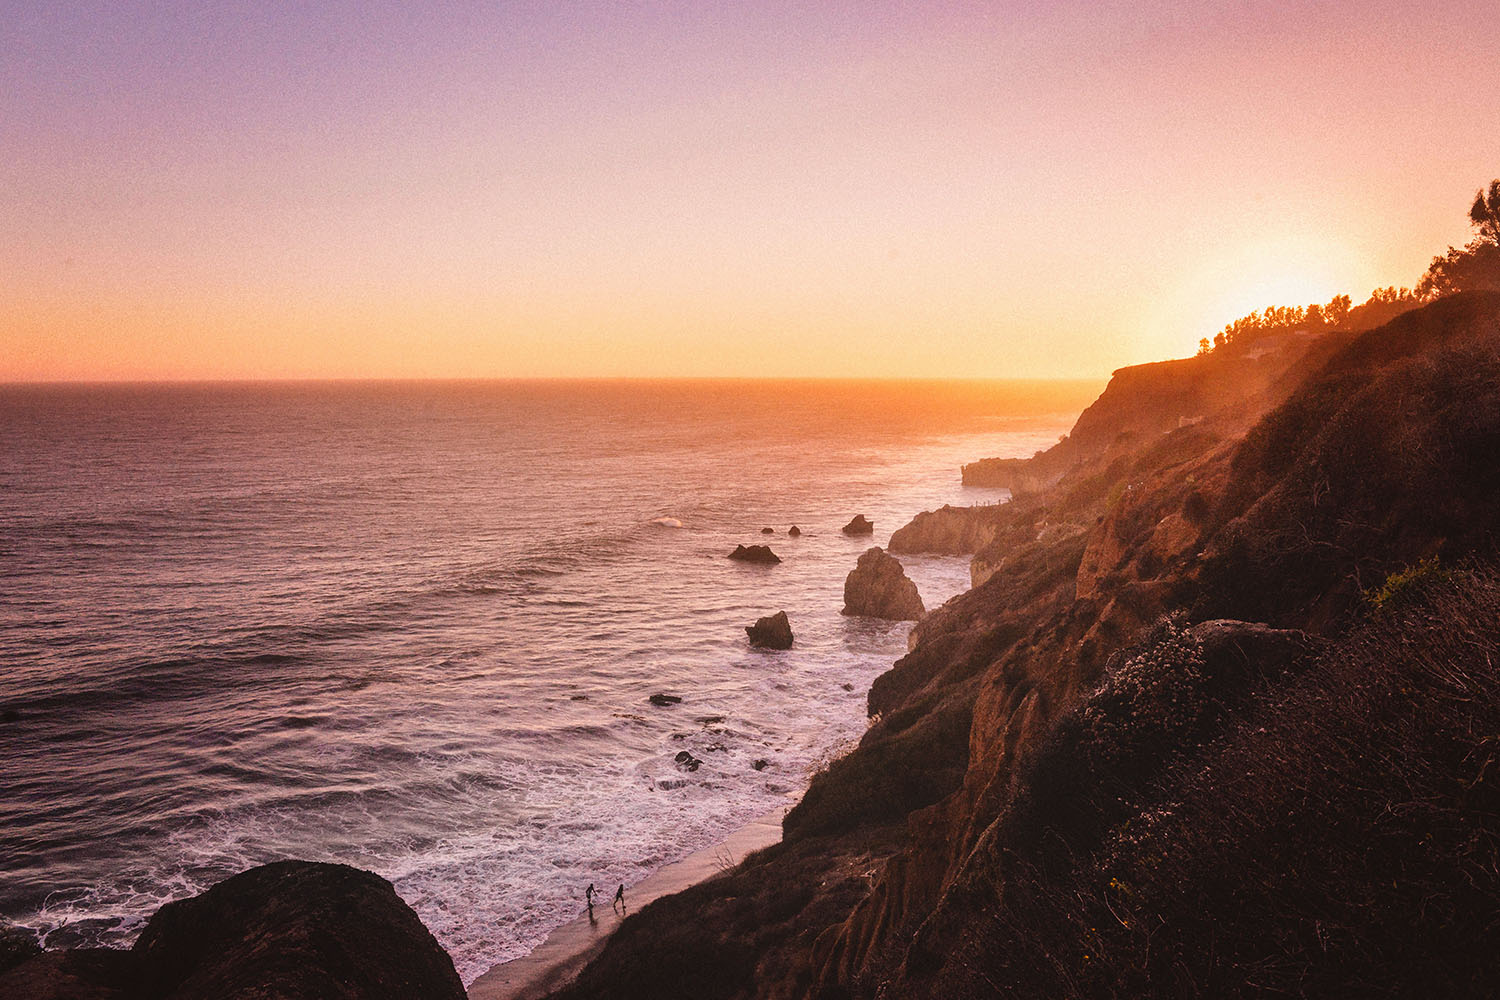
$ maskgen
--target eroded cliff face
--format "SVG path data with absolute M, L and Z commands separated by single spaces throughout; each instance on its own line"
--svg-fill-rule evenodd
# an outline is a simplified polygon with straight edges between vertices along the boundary
M 1115 371 L 1101 396 L 1081 414 L 1072 431 L 1057 445 L 1028 459 L 982 459 L 964 466 L 961 474 L 966 485 L 1010 488 L 1015 494 L 1033 494 L 1050 490 L 1081 465 L 1106 463 L 1149 447 L 1164 434 L 1205 422 L 1237 434 L 1286 395 L 1288 373 L 1302 365 L 1309 353 L 1326 349 L 1330 337 L 1340 339 L 1337 334 L 1289 337 L 1278 343 L 1278 349 L 1251 357 L 1216 352 L 1196 357 L 1131 366 Z
M 1105 737 L 1071 735 L 1094 780 L 1081 780 L 1079 767 L 1048 766 L 1047 748 L 1088 709 L 1110 662 L 1121 662 L 1148 625 L 1168 613 L 1246 616 L 1338 637 L 1358 617 L 1364 581 L 1375 581 L 1436 552 L 1450 562 L 1493 550 L 1500 479 L 1493 456 L 1500 455 L 1500 300 L 1492 296 L 1445 301 L 1342 348 L 1286 403 L 1242 435 L 1245 411 L 1171 432 L 1129 458 L 1127 476 L 1115 479 L 1082 542 L 1009 544 L 997 574 L 925 623 L 912 660 L 949 630 L 992 628 L 1009 619 L 1017 640 L 980 671 L 966 772 L 959 790 L 911 819 L 910 842 L 843 926 L 828 933 L 820 986 L 829 995 L 962 997 L 1077 990 L 1081 981 L 1107 994 L 1106 977 L 1087 974 L 1086 947 L 1065 952 L 1079 966 L 1048 968 L 1045 948 L 1018 947 L 1007 935 L 1036 934 L 1034 909 L 1024 895 L 1056 889 L 1034 872 L 1075 868 L 1113 832 L 1140 822 L 1146 807 L 1086 822 L 1077 815 L 1101 810 L 1096 802 L 1134 796 L 1185 753 L 1175 745 L 1155 762 L 1099 767 Z M 1019 506 L 1010 517 L 1029 531 L 1054 518 L 1077 523 L 1091 510 L 1085 480 L 1099 474 L 1084 465 L 1028 510 Z M 1029 603 L 1006 593 L 1050 558 L 1077 569 L 1054 574 L 1050 603 Z M 1240 651 L 1269 626 L 1246 624 L 1213 632 L 1210 678 L 1223 678 L 1224 634 L 1240 635 Z M 1313 647 L 1299 643 L 1296 655 L 1278 656 L 1259 648 L 1240 675 L 1276 676 Z M 1080 929 L 1055 910 L 1057 948 Z M 1244 694 L 1216 691 L 1208 701 L 1223 706 Z M 1137 982 L 1141 991 L 1172 992 L 1167 983 Z M 1055 856 L 1035 844 L 1046 837 L 1063 846 Z M 1063 778 L 1064 791 L 1036 787 Z
M 1500 879 L 1482 860 L 1500 849 L 1500 769 L 1486 768 L 1481 733 L 1500 730 L 1500 625 L 1500 585 L 1492 574 L 1500 516 L 1500 296 L 1468 295 L 1442 301 L 1357 338 L 1327 339 L 1247 375 L 1243 385 L 1193 359 L 1118 378 L 1054 462 L 1067 466 L 1050 487 L 986 514 L 995 535 L 976 558 L 976 586 L 918 623 L 911 652 L 871 686 L 872 725 L 856 750 L 819 775 L 786 821 L 782 853 L 799 860 L 754 859 L 755 905 L 740 883 L 697 887 L 725 919 L 747 928 L 768 894 L 784 901 L 765 931 L 660 949 L 647 932 L 665 919 L 647 910 L 633 946 L 611 942 L 586 981 L 617 996 L 674 996 L 670 968 L 706 969 L 744 948 L 743 975 L 694 979 L 700 997 L 962 997 L 1246 993 L 1254 983 L 1357 983 L 1378 994 L 1494 980 L 1493 951 L 1443 926 L 1488 926 Z M 1427 575 L 1442 585 L 1386 617 L 1370 612 L 1375 588 L 1417 593 Z M 1200 400 L 1204 419 L 1167 427 L 1164 413 Z M 1195 937 L 1214 922 L 1235 928 L 1232 946 Z M 1448 698 L 1463 698 L 1458 732 L 1441 722 Z M 1382 747 L 1378 767 L 1362 757 L 1365 743 Z M 1449 659 L 1423 659 L 1426 641 Z M 1411 567 L 1464 566 L 1450 575 Z

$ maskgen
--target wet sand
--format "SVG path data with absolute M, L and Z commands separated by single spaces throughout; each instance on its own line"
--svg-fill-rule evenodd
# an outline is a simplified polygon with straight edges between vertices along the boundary
M 592 921 L 586 914 L 557 928 L 530 954 L 491 968 L 472 983 L 467 991 L 471 1000 L 535 1000 L 569 983 L 600 950 L 623 917 L 609 905 L 614 887 L 600 887 Z M 638 884 L 626 888 L 625 897 L 630 913 L 660 898 L 717 875 L 727 863 L 737 863 L 749 853 L 780 841 L 782 815 L 778 812 L 761 817 L 733 833 L 722 842 L 699 851 L 656 872 Z

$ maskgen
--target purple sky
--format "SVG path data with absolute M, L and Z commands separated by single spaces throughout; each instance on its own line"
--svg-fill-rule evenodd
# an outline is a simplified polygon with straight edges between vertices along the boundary
M 1198 338 L 1250 308 L 1416 281 L 1429 256 L 1466 237 L 1463 212 L 1476 187 L 1500 173 L 1500 47 L 1479 4 L 627 4 L 322 4 L 263 9 L 221 4 L 52 4 L 43 10 L 7 3 L 0 18 L 0 180 L 10 237 L 0 245 L 0 378 L 448 375 L 1101 375 L 1116 366 L 1190 351 Z

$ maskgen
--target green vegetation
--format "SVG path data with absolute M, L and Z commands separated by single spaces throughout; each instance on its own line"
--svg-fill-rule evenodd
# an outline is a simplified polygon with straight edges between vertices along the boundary
M 1365 593 L 1366 602 L 1377 612 L 1398 607 L 1409 601 L 1425 586 L 1446 576 L 1435 555 L 1389 574 L 1382 585 Z

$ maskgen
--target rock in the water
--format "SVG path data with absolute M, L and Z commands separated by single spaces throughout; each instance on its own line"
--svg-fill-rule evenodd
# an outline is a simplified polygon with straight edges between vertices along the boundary
M 871 547 L 860 557 L 855 568 L 846 579 L 844 590 L 845 605 L 842 614 L 900 620 L 916 620 L 925 616 L 925 610 L 915 584 L 907 577 L 899 561 L 878 547 Z
M 682 697 L 661 693 L 657 693 L 650 696 L 648 699 L 650 703 L 659 707 L 664 707 L 681 703 Z
M 753 770 L 760 771 L 766 769 L 770 764 L 768 759 L 760 758 L 762 759 L 756 759 L 752 764 Z
M 800 537 L 801 532 L 797 525 L 792 525 L 788 531 L 788 535 L 791 537 Z
M 874 524 L 862 514 L 858 514 L 841 529 L 844 534 L 854 536 L 874 534 Z
M 782 562 L 768 546 L 758 545 L 737 545 L 736 549 L 727 557 L 734 560 L 766 564 L 776 564 Z
M 774 615 L 758 619 L 754 625 L 745 627 L 750 643 L 753 647 L 781 650 L 790 649 L 793 643 L 793 634 L 785 611 L 779 611 Z
M 769 527 L 765 527 L 760 530 L 763 535 L 775 535 L 775 529 Z

